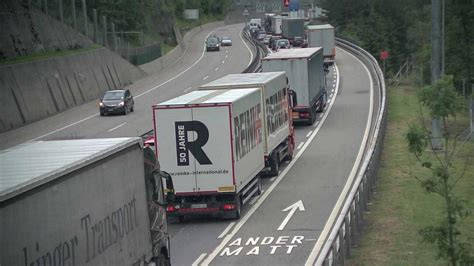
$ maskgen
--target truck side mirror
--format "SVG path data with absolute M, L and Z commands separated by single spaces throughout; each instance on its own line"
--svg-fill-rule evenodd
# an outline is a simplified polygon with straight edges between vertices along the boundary
M 297 96 L 295 91 L 290 89 L 289 91 L 290 101 L 292 105 L 292 107 L 298 106 L 297 105 Z
M 165 184 L 165 190 L 164 190 L 167 203 L 174 202 L 175 198 L 175 195 L 173 182 L 171 177 L 170 174 L 164 171 L 160 171 L 160 175 L 164 184 Z

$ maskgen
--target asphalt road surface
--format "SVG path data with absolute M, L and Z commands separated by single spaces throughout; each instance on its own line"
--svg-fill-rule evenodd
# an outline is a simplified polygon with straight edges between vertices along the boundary
M 263 184 L 264 194 L 254 199 L 243 208 L 243 214 L 240 220 L 219 220 L 206 217 L 188 220 L 182 223 L 175 222 L 170 225 L 172 238 L 171 242 L 173 251 L 172 261 L 174 265 L 304 265 L 318 240 L 346 183 L 358 167 L 365 145 L 363 144 L 369 132 L 371 117 L 371 101 L 374 97 L 370 74 L 360 61 L 338 48 L 336 66 L 331 67 L 326 80 L 331 102 L 313 126 L 298 126 L 296 132 L 298 153 L 292 161 L 283 167 L 278 177 L 264 179 Z M 343 82 L 337 77 L 343 77 Z M 342 85 L 337 88 L 339 81 Z
M 204 31 L 194 37 L 190 46 L 181 60 L 158 74 L 140 80 L 129 86 L 135 101 L 134 112 L 125 115 L 107 116 L 103 117 L 99 116 L 98 102 L 93 102 L 73 108 L 48 118 L 0 135 L 0 150 L 31 140 L 44 140 L 82 138 L 97 138 L 127 136 L 138 136 L 152 129 L 152 105 L 194 90 L 200 85 L 231 73 L 240 73 L 250 62 L 253 57 L 249 44 L 245 44 L 241 36 L 242 24 L 237 24 Z M 229 36 L 233 41 L 233 46 L 224 47 L 218 52 L 205 52 L 205 38 L 210 34 L 215 34 L 219 36 Z

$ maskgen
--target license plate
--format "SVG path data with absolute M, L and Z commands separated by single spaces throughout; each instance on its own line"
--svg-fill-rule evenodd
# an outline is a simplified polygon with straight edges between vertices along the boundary
M 191 208 L 197 208 L 195 209 L 200 208 L 207 208 L 207 204 L 191 204 Z
M 292 115 L 293 118 L 295 119 L 299 118 L 299 113 L 297 112 L 293 112 Z
M 114 111 L 114 109 L 113 108 L 109 108 L 108 111 Z

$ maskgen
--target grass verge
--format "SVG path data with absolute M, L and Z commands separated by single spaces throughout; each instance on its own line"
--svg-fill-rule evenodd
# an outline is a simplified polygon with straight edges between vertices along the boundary
M 351 259 L 347 261 L 349 265 L 446 265 L 445 261 L 436 259 L 437 249 L 435 245 L 423 242 L 418 231 L 425 226 L 438 224 L 442 218 L 444 206 L 443 200 L 437 195 L 424 193 L 419 183 L 412 175 L 428 174 L 420 169 L 413 156 L 409 154 L 405 137 L 409 122 L 419 122 L 420 107 L 415 94 L 415 90 L 412 86 L 405 84 L 398 87 L 392 87 L 388 89 L 389 108 L 388 113 L 388 122 L 380 171 L 376 191 L 373 198 L 373 203 L 369 208 L 370 212 L 365 215 L 365 226 L 363 235 L 353 253 Z M 464 236 L 474 239 L 474 168 L 472 157 L 466 168 L 465 175 L 456 186 L 457 195 L 467 201 L 466 206 L 473 214 L 461 222 L 461 230 Z M 466 143 L 461 149 L 455 165 L 455 171 L 459 173 L 463 170 L 468 154 L 473 155 L 474 147 L 474 141 Z M 468 118 L 464 115 L 457 120 L 457 126 L 464 129 L 468 127 Z
M 50 58 L 58 57 L 67 56 L 78 54 L 102 48 L 102 46 L 95 44 L 94 44 L 89 47 L 85 48 L 69 50 L 55 51 L 41 53 L 37 53 L 24 56 L 17 57 L 13 59 L 2 60 L 0 61 L 0 65 L 6 65 L 27 62 L 42 60 Z

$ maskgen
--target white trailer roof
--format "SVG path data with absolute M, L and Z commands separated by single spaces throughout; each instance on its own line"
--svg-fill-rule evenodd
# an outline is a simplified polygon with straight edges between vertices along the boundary
M 25 143 L 6 150 L 0 151 L 0 202 L 4 201 L 78 169 L 86 165 L 90 164 L 135 144 L 140 143 L 140 138 L 109 138 L 107 139 L 84 139 L 66 140 L 38 141 Z
M 313 47 L 309 48 L 300 48 L 286 49 L 282 49 L 277 52 L 270 54 L 266 57 L 261 60 L 285 59 L 294 59 L 305 58 L 309 58 L 320 52 L 322 52 L 322 47 Z
M 328 24 L 323 24 L 321 25 L 308 25 L 307 28 L 309 30 L 326 29 L 334 29 L 334 27 L 332 25 Z
M 248 95 L 259 89 L 257 88 L 247 88 L 243 89 L 239 89 L 217 90 L 208 90 L 194 91 L 189 93 L 169 100 L 161 103 L 155 106 L 185 105 L 188 104 L 206 104 L 229 103 L 234 102 L 239 99 Z
M 278 77 L 282 75 L 286 75 L 284 71 L 279 71 L 277 72 L 264 72 L 256 73 L 234 74 L 230 74 L 223 77 L 201 86 L 199 87 L 220 87 L 236 85 L 252 85 L 257 86 L 265 84 Z

